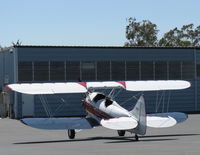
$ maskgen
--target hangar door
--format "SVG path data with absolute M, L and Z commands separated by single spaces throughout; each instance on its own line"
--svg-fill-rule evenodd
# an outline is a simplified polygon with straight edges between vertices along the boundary
M 33 117 L 34 115 L 34 95 L 32 95 L 22 94 L 22 117 Z

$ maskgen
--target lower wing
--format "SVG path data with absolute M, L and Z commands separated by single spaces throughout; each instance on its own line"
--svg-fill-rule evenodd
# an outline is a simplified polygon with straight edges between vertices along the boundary
M 49 130 L 58 130 L 75 129 L 89 129 L 93 128 L 93 127 L 98 125 L 93 119 L 92 121 L 89 117 L 88 119 L 83 117 L 71 117 L 69 118 L 27 118 L 21 119 L 21 122 L 24 123 L 24 124 L 34 128 Z
M 159 128 L 171 127 L 186 120 L 189 117 L 185 114 L 180 112 L 173 112 L 169 113 L 164 113 L 148 114 L 147 117 L 147 125 L 148 127 Z
M 103 127 L 115 130 L 127 130 L 136 128 L 138 124 L 138 122 L 134 119 L 130 117 L 121 117 L 117 118 L 113 118 L 105 120 L 106 119 L 102 119 L 100 123 Z

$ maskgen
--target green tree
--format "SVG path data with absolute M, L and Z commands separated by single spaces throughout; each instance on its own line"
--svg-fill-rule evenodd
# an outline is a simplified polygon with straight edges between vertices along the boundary
M 200 46 L 200 26 L 199 26 L 195 28 L 193 24 L 189 24 L 187 25 L 183 25 L 180 30 L 177 27 L 164 34 L 164 35 L 160 40 L 158 45 L 161 46 Z
M 18 46 L 22 45 L 22 41 L 20 41 L 19 38 L 16 42 L 12 42 L 13 47 L 14 46 Z
M 151 22 L 147 20 L 143 20 L 142 22 L 137 22 L 135 18 L 129 18 L 128 21 L 128 25 L 126 27 L 126 37 L 128 41 L 128 42 L 125 43 L 125 46 L 156 46 L 157 44 L 157 34 L 158 32 L 156 24 L 154 24 Z
M 165 33 L 161 39 L 158 39 L 157 35 L 159 30 L 157 29 L 157 25 L 147 20 L 143 20 L 142 22 L 137 22 L 135 18 L 129 18 L 128 20 L 128 24 L 126 27 L 126 36 L 127 42 L 125 42 L 125 46 L 148 46 L 146 47 L 155 46 L 164 46 L 162 47 L 169 46 L 173 46 L 171 47 L 180 46 L 200 46 L 200 25 L 195 28 L 193 24 L 183 25 L 179 30 L 177 27 Z

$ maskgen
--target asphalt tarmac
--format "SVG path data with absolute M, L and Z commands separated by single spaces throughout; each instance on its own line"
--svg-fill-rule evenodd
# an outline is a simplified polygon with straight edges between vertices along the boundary
M 61 155 L 59 154 L 68 155 L 112 155 L 179 155 L 200 155 L 200 117 L 199 113 L 194 115 L 189 115 L 189 119 L 185 122 L 170 128 L 160 129 L 156 129 L 148 128 L 147 134 L 139 139 L 139 142 L 135 141 L 134 136 L 129 133 L 126 133 L 125 137 L 119 137 L 116 131 L 111 130 L 102 128 L 102 127 L 90 130 L 79 131 L 76 135 L 76 139 L 72 140 L 68 139 L 66 131 L 51 131 L 34 129 L 27 126 L 15 120 L 5 119 L 0 119 L 0 155 Z

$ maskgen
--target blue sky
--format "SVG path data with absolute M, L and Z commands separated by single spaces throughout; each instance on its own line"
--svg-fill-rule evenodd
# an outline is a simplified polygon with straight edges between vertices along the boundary
M 200 0 L 122 0 L 0 0 L 1 9 L 0 10 L 0 46 L 10 46 L 12 41 L 16 42 L 19 38 L 24 45 L 67 45 L 72 46 L 76 45 L 91 46 L 123 46 L 126 40 L 125 35 L 125 28 L 127 24 L 126 18 L 135 17 L 138 21 L 145 20 L 149 20 L 157 25 L 160 31 L 159 36 L 171 29 L 175 27 L 180 27 L 185 24 L 194 23 L 195 26 L 200 25 Z

